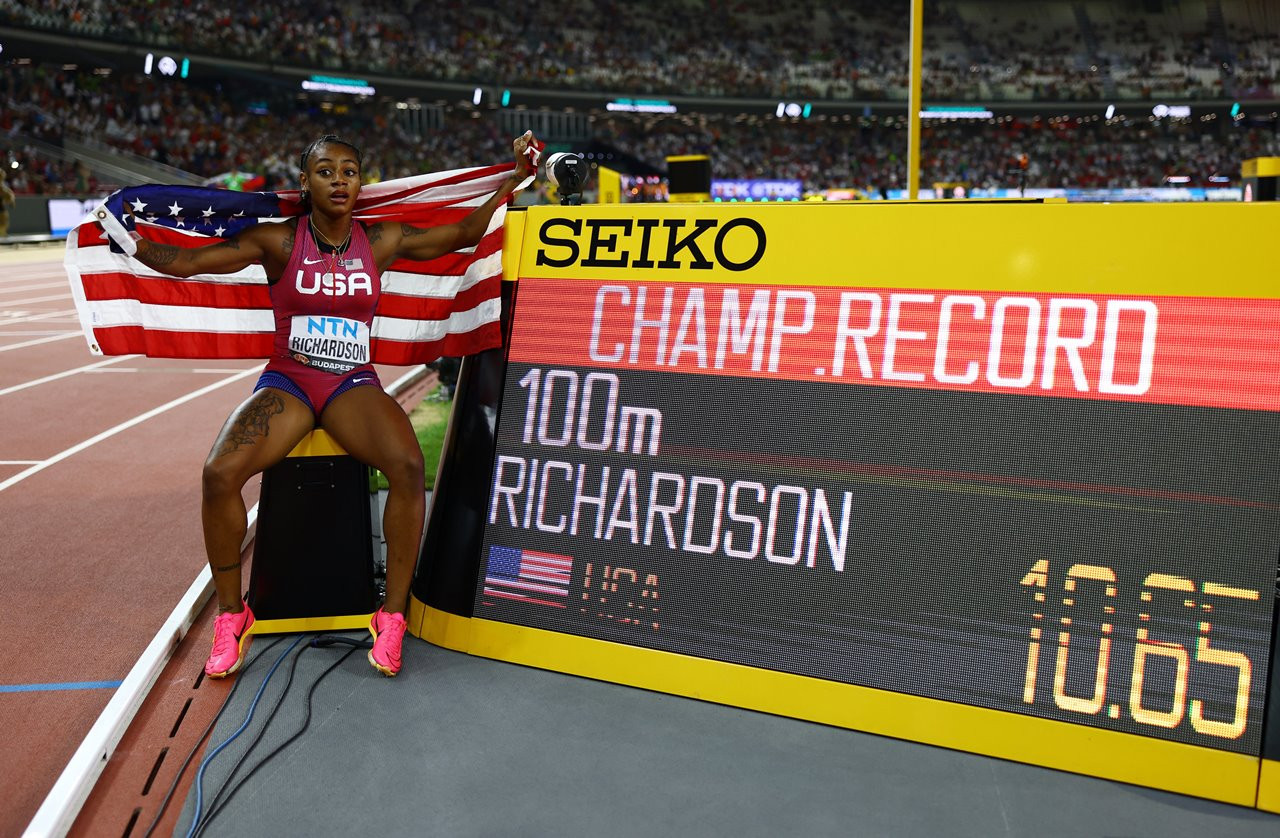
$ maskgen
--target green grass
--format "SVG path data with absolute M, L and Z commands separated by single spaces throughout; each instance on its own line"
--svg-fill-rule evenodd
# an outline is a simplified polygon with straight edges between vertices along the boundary
M 427 490 L 433 490 L 445 433 L 452 407 L 452 401 L 440 400 L 438 387 L 430 393 L 414 408 L 409 417 L 423 454 L 424 462 L 424 483 Z M 374 472 L 377 489 L 387 489 L 388 485 L 386 478 L 379 472 Z
M 438 387 L 422 400 L 409 416 L 424 457 L 425 489 L 433 490 L 446 429 L 452 408 L 452 401 L 440 400 Z

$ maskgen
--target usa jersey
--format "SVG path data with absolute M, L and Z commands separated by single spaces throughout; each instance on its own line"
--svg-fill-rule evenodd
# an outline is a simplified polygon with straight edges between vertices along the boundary
M 335 374 L 343 374 L 370 362 L 370 332 L 376 304 L 381 291 L 381 278 L 363 224 L 353 221 L 350 245 L 341 256 L 321 250 L 316 243 L 309 216 L 300 217 L 289 261 L 279 280 L 269 287 L 275 319 L 274 356 L 289 358 L 309 368 Z

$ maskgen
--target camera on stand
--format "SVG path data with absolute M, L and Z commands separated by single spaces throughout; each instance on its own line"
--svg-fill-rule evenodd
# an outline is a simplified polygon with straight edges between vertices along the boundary
M 562 206 L 578 205 L 582 204 L 582 193 L 589 176 L 589 168 L 580 155 L 563 152 L 559 152 L 548 156 L 546 163 L 547 179 L 556 186 Z

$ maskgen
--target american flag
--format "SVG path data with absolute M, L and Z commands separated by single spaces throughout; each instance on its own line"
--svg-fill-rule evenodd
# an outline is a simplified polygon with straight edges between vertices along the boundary
M 572 557 L 500 546 L 490 546 L 483 591 L 488 596 L 560 608 L 566 608 L 573 565 Z
M 191 248 L 219 242 L 254 224 L 280 222 L 302 213 L 298 191 L 240 192 L 198 187 L 150 185 L 118 190 L 68 235 L 65 262 L 82 327 L 93 354 L 191 358 L 265 358 L 271 356 L 274 322 L 264 269 L 258 264 L 231 275 L 199 275 L 184 280 L 165 276 L 130 257 L 136 251 L 124 205 L 132 206 L 138 235 L 157 242 Z M 402 366 L 475 353 L 499 345 L 500 284 L 505 206 L 499 206 L 479 246 L 428 261 L 397 260 L 382 275 L 383 288 L 371 330 L 372 362 Z M 367 223 L 390 221 L 429 227 L 460 220 L 497 190 L 512 168 L 508 165 L 455 170 L 388 181 L 362 187 L 354 215 Z

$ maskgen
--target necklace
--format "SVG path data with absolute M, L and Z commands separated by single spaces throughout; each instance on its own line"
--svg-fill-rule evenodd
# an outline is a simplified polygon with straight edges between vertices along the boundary
M 337 274 L 337 268 L 342 261 L 344 255 L 350 245 L 353 227 L 349 226 L 347 234 L 341 244 L 335 244 L 316 227 L 314 219 L 309 217 L 309 224 L 314 236 L 318 236 L 331 250 L 328 262 L 331 274 Z M 321 249 L 322 259 L 325 254 Z

